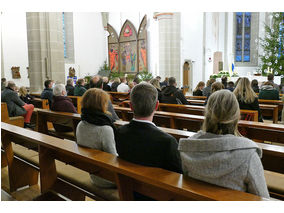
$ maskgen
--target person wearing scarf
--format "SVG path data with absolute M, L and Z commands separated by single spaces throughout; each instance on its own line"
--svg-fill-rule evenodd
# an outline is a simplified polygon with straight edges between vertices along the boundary
M 82 146 L 99 150 L 113 154 L 118 155 L 116 150 L 116 146 L 114 136 L 116 129 L 113 123 L 114 121 L 111 116 L 111 114 L 107 111 L 108 107 L 109 95 L 104 91 L 100 89 L 93 88 L 86 91 L 82 98 L 82 107 L 81 120 L 76 129 L 77 144 Z M 98 187 L 105 188 L 112 188 L 116 187 L 114 183 L 97 176 L 90 174 L 93 184 Z

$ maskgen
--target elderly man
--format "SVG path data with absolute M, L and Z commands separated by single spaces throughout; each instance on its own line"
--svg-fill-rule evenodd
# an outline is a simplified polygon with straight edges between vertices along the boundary
M 72 101 L 70 98 L 66 97 L 67 94 L 66 89 L 64 84 L 56 84 L 54 88 L 53 89 L 53 102 L 51 106 L 51 110 L 55 111 L 64 112 L 77 113 Z M 67 122 L 69 125 L 69 127 L 63 125 L 53 124 L 54 127 L 56 131 L 61 132 L 68 132 L 73 131 L 70 124 Z
M 119 128 L 115 136 L 116 146 L 119 157 L 125 160 L 138 164 L 147 166 L 158 167 L 180 173 L 182 172 L 181 167 L 180 155 L 177 149 L 178 147 L 178 143 L 174 137 L 162 131 L 152 122 L 154 114 L 157 109 L 159 104 L 158 97 L 158 93 L 155 87 L 148 83 L 140 83 L 132 89 L 130 97 L 130 106 L 134 113 L 134 117 L 130 123 Z
M 27 128 L 33 128 L 34 126 L 30 124 L 30 120 L 34 109 L 34 105 L 30 104 L 27 104 L 21 100 L 16 91 L 15 92 L 16 87 L 15 83 L 12 81 L 8 81 L 7 87 L 4 90 L 1 94 L 1 96 L 2 102 L 6 102 L 7 104 L 8 112 L 10 117 L 20 116 L 24 116 L 24 127 Z
M 103 80 L 101 76 L 97 75 L 95 75 L 90 81 L 90 88 L 96 88 L 103 89 Z M 115 120 L 119 120 L 119 118 L 115 112 L 112 105 L 111 101 L 109 101 L 108 104 L 108 111 L 112 114 L 112 118 Z
M 102 78 L 103 80 L 103 90 L 106 91 L 111 91 L 111 88 L 109 84 L 108 86 L 109 81 L 108 77 L 104 77 Z

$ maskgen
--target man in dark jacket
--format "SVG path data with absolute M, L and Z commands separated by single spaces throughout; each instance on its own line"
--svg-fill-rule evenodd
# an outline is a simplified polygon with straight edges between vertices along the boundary
M 75 86 L 74 93 L 75 96 L 83 96 L 84 92 L 85 94 L 86 88 L 84 86 L 85 82 L 84 79 L 80 79 L 77 81 L 77 85 Z
M 44 83 L 45 88 L 42 92 L 41 95 L 41 99 L 48 99 L 49 105 L 50 106 L 51 106 L 53 99 L 53 93 L 52 88 L 53 84 L 52 80 L 46 80 Z
M 162 168 L 168 170 L 180 173 L 182 172 L 181 166 L 180 155 L 177 149 L 178 143 L 174 137 L 162 131 L 152 122 L 154 114 L 158 107 L 159 103 L 157 99 L 158 97 L 158 93 L 155 87 L 147 83 L 140 83 L 133 88 L 131 92 L 131 108 L 134 113 L 134 117 L 130 123 L 119 128 L 115 136 L 116 146 L 119 157 L 125 160 L 142 165 Z
M 280 90 L 279 85 L 275 84 L 274 81 L 274 76 L 271 72 L 267 77 L 267 80 L 272 83 L 273 87 L 279 92 L 279 88 Z
M 7 86 L 1 94 L 1 100 L 2 102 L 6 102 L 8 110 L 8 113 L 10 117 L 20 116 L 24 116 L 24 127 L 32 128 L 33 127 L 30 123 L 30 121 L 34 107 L 32 104 L 27 104 L 21 100 L 17 93 L 15 90 L 16 86 L 14 82 L 10 81 L 9 80 Z
M 108 85 L 109 81 L 108 77 L 103 77 L 103 90 L 106 91 L 111 91 L 111 87 Z
M 73 79 L 68 79 L 67 82 L 67 84 L 65 88 L 66 88 L 67 94 L 69 96 L 74 96 L 74 92 Z
M 51 106 L 51 110 L 55 111 L 64 112 L 77 113 L 72 101 L 70 98 L 66 97 L 67 93 L 64 84 L 56 84 L 53 90 L 53 94 L 54 94 L 53 98 L 53 102 Z M 73 131 L 72 124 L 73 123 L 68 120 L 66 120 L 62 119 L 61 121 L 62 125 L 58 124 L 53 124 L 54 127 L 56 131 L 61 132 L 69 132 Z
M 90 81 L 90 88 L 96 88 L 103 89 L 103 80 L 101 76 L 97 75 L 95 75 Z M 112 114 L 112 118 L 115 120 L 119 120 L 119 118 L 116 113 L 110 100 L 108 103 L 108 111 Z
M 187 105 L 189 104 L 184 95 L 183 96 L 183 92 L 177 88 L 176 87 L 176 80 L 174 77 L 170 77 L 169 80 L 169 86 L 165 86 L 167 87 L 162 90 L 161 102 L 163 103 L 176 104 L 182 104 Z

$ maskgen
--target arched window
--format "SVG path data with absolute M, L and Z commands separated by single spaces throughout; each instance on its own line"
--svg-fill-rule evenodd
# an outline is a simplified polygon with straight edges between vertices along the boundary
M 63 30 L 63 36 L 64 50 L 64 58 L 67 58 L 66 45 L 66 38 L 65 23 L 65 16 L 64 12 L 62 12 L 62 16 Z
M 235 14 L 234 29 L 234 33 L 235 37 L 234 42 L 234 59 L 237 66 L 250 66 L 248 65 L 256 66 L 258 61 L 258 54 L 256 46 L 257 45 L 254 41 L 258 38 L 258 13 L 244 12 L 236 12 Z

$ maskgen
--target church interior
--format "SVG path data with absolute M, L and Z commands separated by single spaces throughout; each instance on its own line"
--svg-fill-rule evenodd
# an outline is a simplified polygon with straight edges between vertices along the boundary
M 283 208 L 284 191 L 284 12 L 218 12 L 180 11 L 166 12 L 140 11 L 127 12 L 45 12 L 3 11 L 0 16 L 1 20 L 1 201 L 84 201 L 278 201 Z

